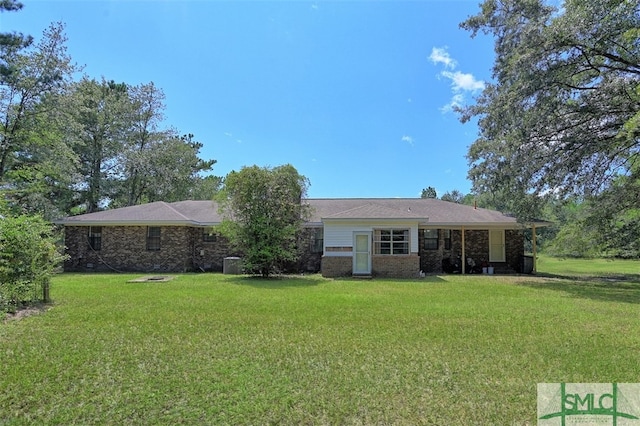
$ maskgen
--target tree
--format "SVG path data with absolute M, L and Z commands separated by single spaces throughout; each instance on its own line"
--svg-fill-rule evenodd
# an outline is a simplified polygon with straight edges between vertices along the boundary
M 435 188 L 434 188 L 430 186 L 428 187 L 423 189 L 421 193 L 421 198 L 437 198 L 437 194 Z
M 85 77 L 71 87 L 66 98 L 65 109 L 68 113 L 65 133 L 67 144 L 71 146 L 77 157 L 75 172 L 77 195 L 71 208 L 79 207 L 80 211 L 88 213 L 96 211 L 114 195 L 117 175 L 117 156 L 123 149 L 127 131 L 127 116 L 129 109 L 128 85 L 103 79 L 99 81 Z
M 30 36 L 26 36 L 20 33 L 12 32 L 14 33 L 0 33 L 0 76 L 6 77 L 14 71 L 13 65 L 6 60 L 7 57 L 11 57 L 12 53 L 14 53 L 29 46 L 33 42 L 33 38 Z M 22 9 L 23 4 L 15 0 L 2 0 L 0 3 L 0 12 L 5 11 L 17 11 Z
M 66 53 L 64 29 L 63 24 L 53 24 L 44 32 L 42 40 L 36 45 L 24 50 L 13 48 L 2 50 L 4 71 L 0 73 L 0 185 L 15 202 L 23 205 L 28 210 L 34 210 L 32 198 L 36 197 L 40 202 L 49 195 L 48 191 L 60 181 L 65 181 L 71 153 L 51 122 L 55 120 L 60 108 L 58 100 L 68 85 L 72 75 L 77 70 Z
M 640 41 L 640 12 L 637 0 L 566 0 L 561 12 L 540 0 L 486 0 L 481 5 L 481 12 L 460 25 L 475 35 L 481 31 L 494 36 L 496 57 L 493 69 L 494 83 L 487 85 L 475 104 L 460 110 L 462 122 L 477 117 L 480 131 L 479 137 L 470 147 L 468 157 L 474 192 L 495 192 L 509 195 L 510 209 L 522 219 L 530 219 L 539 214 L 544 203 L 544 196 L 565 198 L 574 195 L 586 198 L 603 194 L 610 190 L 615 182 L 622 187 L 637 185 L 640 178 Z M 629 196 L 634 208 L 640 207 L 630 191 L 616 191 Z
M 194 135 L 190 134 L 179 136 L 176 130 L 160 128 L 164 118 L 164 93 L 152 83 L 127 88 L 129 96 L 129 107 L 127 128 L 124 142 L 117 160 L 120 180 L 119 189 L 115 195 L 114 206 L 124 206 L 156 201 L 175 201 L 191 198 L 191 193 L 203 183 L 201 174 L 212 170 L 215 160 L 203 160 L 198 156 L 203 144 L 194 140 Z
M 255 166 L 242 168 L 239 172 L 233 171 L 226 176 L 222 190 L 217 198 L 224 216 L 220 230 L 243 255 L 244 266 L 247 271 L 267 277 L 285 263 L 296 260 L 298 254 L 297 245 L 299 234 L 306 216 L 306 208 L 302 201 L 306 194 L 309 181 L 292 166 L 288 164 L 272 168 Z
M 198 189 L 203 189 L 204 182 L 201 173 L 210 171 L 217 160 L 204 160 L 199 157 L 199 152 L 203 144 L 194 140 L 194 135 L 188 134 L 180 136 L 167 132 L 167 138 L 154 145 L 149 153 L 148 181 L 143 196 L 146 202 L 163 201 L 170 202 L 193 198 L 194 192 Z M 211 191 L 206 199 L 211 199 L 216 193 Z
M 57 251 L 53 229 L 50 224 L 38 216 L 19 215 L 15 216 L 0 204 L 0 271 L 0 313 L 7 312 L 15 312 L 21 305 L 40 300 L 49 302 L 49 280 L 56 268 L 63 258 Z
M 120 205 L 136 205 L 145 201 L 143 197 L 152 180 L 152 160 L 153 148 L 169 136 L 159 128 L 164 118 L 164 93 L 152 83 L 129 87 L 130 105 L 127 139 L 120 156 L 121 176 L 124 186 L 120 195 Z
M 463 193 L 458 190 L 455 189 L 442 195 L 441 200 L 462 204 L 464 203 L 465 197 Z

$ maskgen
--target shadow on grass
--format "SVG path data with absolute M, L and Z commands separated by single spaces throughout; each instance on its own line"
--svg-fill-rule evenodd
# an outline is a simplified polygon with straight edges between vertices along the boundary
M 281 275 L 264 278 L 260 276 L 228 276 L 227 281 L 232 284 L 249 286 L 266 289 L 279 289 L 295 287 L 310 287 L 315 286 L 335 280 L 352 283 L 383 282 L 387 282 L 395 284 L 416 284 L 443 283 L 447 282 L 446 278 L 436 275 L 429 275 L 424 278 L 405 279 L 383 278 L 370 278 L 366 279 L 351 277 L 344 277 L 332 279 L 325 278 L 318 274 L 310 275 Z
M 579 276 L 555 274 L 540 274 L 536 276 L 544 279 L 542 280 L 522 281 L 517 284 L 522 285 L 532 288 L 540 288 L 554 290 L 564 292 L 573 297 L 604 301 L 612 301 L 616 302 L 640 304 L 640 275 L 636 274 L 621 274 L 600 276 L 590 275 Z
M 249 286 L 266 289 L 279 289 L 295 287 L 307 287 L 316 286 L 327 281 L 319 275 L 307 275 L 303 276 L 297 275 L 278 275 L 267 278 L 259 276 L 230 276 L 226 279 L 228 283 L 239 285 Z

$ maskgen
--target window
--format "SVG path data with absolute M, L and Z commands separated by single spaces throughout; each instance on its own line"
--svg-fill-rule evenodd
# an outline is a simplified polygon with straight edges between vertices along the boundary
M 208 243 L 216 242 L 217 238 L 217 236 L 214 230 L 210 228 L 203 228 L 202 239 L 203 242 Z
M 452 246 L 451 231 L 450 229 L 445 229 L 444 231 L 443 229 L 444 237 L 444 249 L 446 250 L 450 250 Z
M 311 243 L 311 253 L 323 253 L 323 242 L 324 244 L 323 235 L 323 228 L 315 228 L 312 230 Z
M 161 227 L 148 227 L 147 232 L 147 251 L 159 251 L 161 247 Z
M 438 229 L 423 229 L 424 245 L 424 250 L 438 250 Z
M 101 234 L 102 232 L 101 227 L 89 227 L 88 234 L 88 240 L 89 246 L 92 250 L 97 251 L 101 251 Z
M 409 230 L 384 229 L 379 229 L 374 232 L 374 254 L 393 255 L 404 255 L 409 254 Z

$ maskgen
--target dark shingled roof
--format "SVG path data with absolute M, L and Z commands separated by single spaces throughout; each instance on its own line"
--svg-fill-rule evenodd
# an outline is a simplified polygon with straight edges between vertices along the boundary
M 519 226 L 516 218 L 497 211 L 479 208 L 431 198 L 424 199 L 420 198 L 349 198 L 347 199 L 312 199 L 308 200 L 314 211 L 310 222 L 319 222 L 323 219 L 329 220 L 348 219 L 415 219 L 426 225 L 433 226 L 496 226 L 515 227 Z M 541 225 L 546 222 L 540 222 L 535 225 Z
M 323 221 L 389 220 L 419 221 L 423 225 L 444 227 L 451 226 L 486 227 L 496 226 L 505 227 L 518 227 L 519 225 L 514 217 L 496 211 L 434 199 L 408 198 L 327 198 L 304 200 L 310 207 L 311 216 L 309 222 L 319 224 Z M 221 223 L 222 217 L 214 201 L 181 201 L 172 203 L 157 202 L 68 217 L 56 222 L 67 226 L 112 225 L 178 225 L 209 226 Z M 536 226 L 547 226 L 548 222 L 536 222 Z
M 67 225 L 168 225 L 213 225 L 218 223 L 222 220 L 214 201 L 184 201 L 172 203 L 166 203 L 161 201 L 145 204 L 114 209 L 68 217 L 56 223 Z

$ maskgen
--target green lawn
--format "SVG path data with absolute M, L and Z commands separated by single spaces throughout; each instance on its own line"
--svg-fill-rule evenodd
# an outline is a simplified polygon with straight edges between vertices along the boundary
M 546 277 L 432 276 L 418 280 L 327 280 L 316 275 L 267 281 L 214 274 L 182 275 L 167 283 L 126 283 L 136 275 L 60 275 L 52 282 L 53 307 L 45 313 L 0 324 L 0 424 L 449 424 L 536 424 L 536 384 L 540 382 L 639 382 L 640 378 L 640 293 L 639 262 L 631 263 L 628 270 L 611 273 L 572 271 L 564 279 L 558 269 L 545 270 L 553 261 L 543 258 L 538 268 Z

